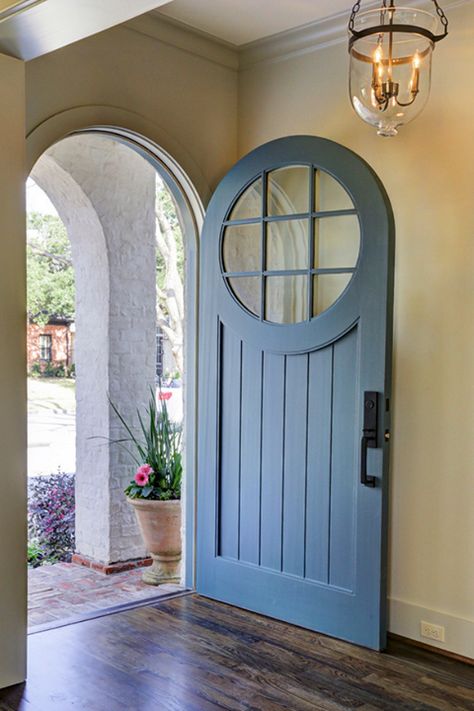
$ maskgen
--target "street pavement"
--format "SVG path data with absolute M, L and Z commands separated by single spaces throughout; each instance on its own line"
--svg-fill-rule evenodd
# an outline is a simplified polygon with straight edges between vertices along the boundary
M 28 417 L 28 476 L 48 475 L 59 472 L 75 473 L 75 413 L 62 410 L 45 409 L 40 412 L 29 412 Z M 183 420 L 182 388 L 163 388 L 162 390 L 171 419 L 178 422 Z
M 75 413 L 62 413 L 50 411 L 40 413 L 29 413 L 28 418 L 28 476 L 47 475 L 58 472 L 75 473 Z

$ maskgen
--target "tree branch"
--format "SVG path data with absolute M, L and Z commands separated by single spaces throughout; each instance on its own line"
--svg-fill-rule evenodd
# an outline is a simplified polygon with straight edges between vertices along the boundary
M 55 254 L 51 253 L 41 249 L 35 245 L 29 243 L 28 246 L 32 251 L 39 255 L 52 260 L 53 261 L 58 262 L 67 266 L 72 266 L 72 260 L 69 258 Z

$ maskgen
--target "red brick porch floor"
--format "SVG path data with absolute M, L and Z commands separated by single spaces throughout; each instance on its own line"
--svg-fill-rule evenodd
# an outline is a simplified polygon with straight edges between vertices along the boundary
M 76 564 L 60 563 L 28 570 L 28 583 L 29 587 L 28 602 L 28 619 L 29 629 L 39 625 L 53 624 L 120 605 L 137 602 L 183 590 L 182 586 L 171 584 L 153 586 L 143 583 L 141 579 L 143 569 L 136 569 L 122 573 L 106 575 Z

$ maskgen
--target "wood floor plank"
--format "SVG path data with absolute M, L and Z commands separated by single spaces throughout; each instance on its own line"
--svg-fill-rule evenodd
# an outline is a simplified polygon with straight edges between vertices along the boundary
M 454 660 L 441 658 L 424 650 L 414 650 L 398 640 L 392 643 L 388 653 L 381 654 L 220 603 L 192 595 L 33 635 L 29 639 L 29 676 L 27 684 L 0 691 L 0 711 L 123 711 L 212 711 L 217 708 L 232 711 L 449 711 L 474 711 L 474 668 Z

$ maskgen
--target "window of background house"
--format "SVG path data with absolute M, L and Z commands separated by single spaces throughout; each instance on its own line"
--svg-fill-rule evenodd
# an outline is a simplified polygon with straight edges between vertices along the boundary
M 40 337 L 40 359 L 51 363 L 52 357 L 52 336 L 49 334 L 41 334 Z

